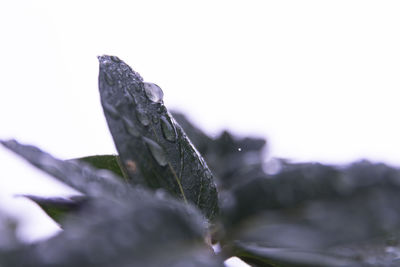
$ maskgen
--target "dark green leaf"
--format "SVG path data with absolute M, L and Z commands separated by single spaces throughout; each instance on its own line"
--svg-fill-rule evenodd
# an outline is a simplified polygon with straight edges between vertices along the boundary
M 81 209 L 84 204 L 87 200 L 87 198 L 83 196 L 73 196 L 69 198 L 54 197 L 48 198 L 30 195 L 25 195 L 23 196 L 31 200 L 41 207 L 45 211 L 47 215 L 61 225 L 63 225 L 63 221 L 68 215 Z
M 88 163 L 94 167 L 98 169 L 105 169 L 110 171 L 122 178 L 126 181 L 128 177 L 126 173 L 122 168 L 119 157 L 118 155 L 97 155 L 93 156 L 89 156 L 75 159 L 73 160 L 80 160 L 85 162 Z
M 103 56 L 98 58 L 100 63 L 99 84 L 101 99 L 106 118 L 122 162 L 127 170 L 128 176 L 137 184 L 143 184 L 153 188 L 164 188 L 172 194 L 197 205 L 207 218 L 214 218 L 218 210 L 217 192 L 214 183 L 212 174 L 204 160 L 191 143 L 182 129 L 167 110 L 163 103 L 163 92 L 157 85 L 144 82 L 140 75 L 132 70 L 128 65 L 115 57 Z

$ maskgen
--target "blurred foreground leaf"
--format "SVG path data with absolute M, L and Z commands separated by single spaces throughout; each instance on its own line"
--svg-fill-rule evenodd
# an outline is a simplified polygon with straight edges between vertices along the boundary
M 204 242 L 205 234 L 208 226 L 203 216 L 193 206 L 185 204 L 171 197 L 161 189 L 153 193 L 139 187 L 134 188 L 122 182 L 111 173 L 97 170 L 92 167 L 80 162 L 61 161 L 32 146 L 21 145 L 15 141 L 2 141 L 3 145 L 18 153 L 30 162 L 55 177 L 86 193 L 90 196 L 90 200 L 76 211 L 77 216 L 67 216 L 63 219 L 64 231 L 49 240 L 30 245 L 22 246 L 6 251 L 0 251 L 0 266 L 14 267 L 19 266 L 94 266 L 98 267 L 121 266 L 223 266 L 222 262 Z M 43 205 L 66 204 L 64 200 L 31 198 Z
M 13 218 L 4 212 L 0 209 L 0 251 L 7 251 L 13 249 L 20 244 L 20 242 L 17 237 L 16 231 L 17 227 L 17 221 Z
M 21 144 L 14 140 L 10 140 L 8 141 L 0 141 L 5 147 L 16 153 L 33 165 L 68 185 L 81 192 L 93 197 L 97 196 L 107 198 L 118 199 L 127 194 L 129 186 L 121 182 L 121 179 L 109 171 L 95 169 L 88 164 L 78 161 L 65 161 L 54 158 L 49 154 L 33 146 Z
M 135 72 L 126 64 L 115 56 L 102 56 L 98 58 L 100 63 L 99 86 L 102 104 L 109 128 L 114 140 L 122 162 L 130 178 L 136 184 L 142 184 L 154 188 L 163 188 L 182 199 L 196 205 L 208 219 L 213 219 L 218 211 L 218 197 L 212 174 L 204 160 L 191 143 L 182 129 L 167 110 L 163 103 L 163 92 L 157 85 L 143 81 L 139 74 Z

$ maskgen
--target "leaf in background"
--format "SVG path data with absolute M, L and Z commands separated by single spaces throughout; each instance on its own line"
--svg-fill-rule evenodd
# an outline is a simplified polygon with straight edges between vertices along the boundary
M 175 111 L 171 111 L 171 113 L 176 121 L 182 128 L 185 132 L 190 140 L 196 148 L 201 154 L 202 156 L 206 158 L 206 154 L 208 153 L 210 149 L 213 144 L 213 139 L 204 133 L 201 129 L 197 128 L 194 124 L 189 121 L 185 115 L 179 112 Z M 210 164 L 211 162 L 207 163 Z
M 98 58 L 100 63 L 99 86 L 102 104 L 108 125 L 123 164 L 127 170 L 128 175 L 134 183 L 147 185 L 152 188 L 164 188 L 172 194 L 197 205 L 207 218 L 213 219 L 218 211 L 218 199 L 212 173 L 203 159 L 191 143 L 182 129 L 167 110 L 163 103 L 163 92 L 157 85 L 143 81 L 139 74 L 135 72 L 126 64 L 115 56 L 102 56 Z
M 360 162 L 347 167 L 333 167 L 316 164 L 298 164 L 285 166 L 282 172 L 273 176 L 251 180 L 245 184 L 239 185 L 232 190 L 222 206 L 226 232 L 227 230 L 225 243 L 231 244 L 235 241 L 236 249 L 245 251 L 245 257 L 253 256 L 259 259 L 264 255 L 266 262 L 271 261 L 276 263 L 295 264 L 302 266 L 338 266 L 334 260 L 354 261 L 363 266 L 396 266 L 400 249 L 398 243 L 389 246 L 387 242 L 391 236 L 400 231 L 400 213 L 397 209 L 400 205 L 400 171 L 382 164 L 371 164 L 367 162 Z M 353 263 L 344 266 L 358 266 Z
M 250 137 L 240 138 L 227 131 L 222 132 L 219 137 L 213 138 L 209 137 L 201 130 L 196 127 L 181 113 L 173 112 L 174 117 L 185 131 L 190 139 L 206 160 L 210 168 L 217 178 L 216 182 L 220 191 L 228 189 L 235 185 L 257 177 L 264 176 L 263 165 L 265 161 L 264 157 L 266 146 L 266 140 L 262 138 L 258 138 Z
M 83 196 L 73 196 L 69 198 L 54 197 L 48 198 L 30 195 L 22 195 L 31 200 L 41 207 L 49 217 L 55 221 L 62 226 L 65 218 L 72 213 L 74 213 L 81 209 L 87 200 L 87 198 Z
M 94 156 L 90 156 L 74 159 L 72 160 L 80 160 L 85 162 L 88 163 L 94 167 L 98 169 L 104 169 L 108 170 L 112 172 L 116 175 L 122 178 L 126 181 L 129 179 L 126 173 L 122 168 L 120 164 L 120 160 L 118 155 L 96 155 Z
M 249 177 L 241 183 L 236 185 L 227 193 L 226 202 L 223 209 L 225 225 L 233 225 L 239 223 L 243 220 L 266 210 L 272 210 L 289 208 L 308 200 L 338 196 L 345 193 L 347 183 L 341 179 L 339 170 L 333 167 L 320 164 L 302 164 L 293 166 L 286 167 L 279 173 L 275 175 L 270 175 L 264 174 L 258 177 Z
M 322 252 L 304 251 L 304 250 L 285 248 L 273 248 L 260 246 L 252 244 L 243 244 L 236 241 L 234 250 L 236 255 L 242 259 L 247 263 L 251 264 L 255 264 L 255 266 L 277 266 L 281 267 L 285 266 L 308 267 L 330 267 L 337 266 L 335 267 L 344 266 L 355 267 L 368 266 L 355 260 L 336 255 L 332 255 Z
M 49 154 L 33 146 L 27 145 L 23 145 L 14 140 L 4 141 L 0 140 L 0 143 L 7 148 L 16 153 L 28 161 L 28 162 L 54 177 L 72 187 L 90 196 L 94 196 L 105 197 L 115 199 L 119 199 L 127 194 L 129 186 L 121 182 L 119 178 L 109 171 L 95 169 L 91 166 L 85 163 L 77 161 L 65 161 L 54 158 Z

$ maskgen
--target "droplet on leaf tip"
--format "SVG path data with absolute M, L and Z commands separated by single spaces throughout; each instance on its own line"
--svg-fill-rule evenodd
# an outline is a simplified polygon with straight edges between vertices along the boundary
M 138 109 L 136 111 L 136 116 L 140 123 L 144 126 L 148 126 L 150 123 L 150 119 L 148 115 L 144 110 Z
M 110 59 L 116 63 L 121 63 L 122 61 L 116 56 L 110 56 Z
M 113 86 L 115 83 L 112 76 L 108 73 L 106 72 L 104 72 L 104 77 L 105 81 L 109 86 Z
M 147 98 L 151 101 L 156 103 L 160 103 L 163 99 L 163 95 L 164 95 L 162 90 L 158 85 L 151 83 L 144 83 L 144 88 Z

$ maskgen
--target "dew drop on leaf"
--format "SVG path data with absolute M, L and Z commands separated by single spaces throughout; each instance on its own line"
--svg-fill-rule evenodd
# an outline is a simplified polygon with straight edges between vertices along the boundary
M 139 84 L 135 83 L 132 83 L 127 86 L 127 90 L 132 96 L 134 95 L 134 91 L 140 91 L 140 89 L 141 89 Z
M 126 129 L 129 133 L 130 134 L 135 137 L 139 137 L 140 135 L 140 133 L 134 124 L 131 120 L 125 117 L 123 117 L 123 122 Z
M 117 119 L 121 116 L 120 115 L 118 111 L 115 107 L 110 104 L 106 102 L 103 102 L 103 106 L 104 110 L 108 113 L 107 114 L 111 116 L 112 118 Z
M 154 115 L 152 117 L 152 121 L 154 124 L 158 124 L 159 120 L 158 116 Z
M 150 120 L 149 116 L 144 110 L 138 109 L 137 108 L 136 116 L 140 123 L 144 126 L 148 126 L 150 124 Z
M 168 118 L 162 117 L 161 118 L 161 127 L 163 135 L 167 141 L 174 142 L 176 141 L 176 132 L 175 128 L 169 120 L 166 119 Z
M 151 101 L 157 103 L 161 102 L 163 99 L 163 95 L 164 95 L 162 90 L 158 85 L 151 83 L 144 83 L 144 87 L 147 98 Z
M 131 104 L 135 106 L 137 105 L 136 99 L 133 95 L 129 94 L 128 94 L 126 95 L 125 96 L 126 102 Z
M 157 113 L 162 114 L 162 113 L 166 113 L 167 112 L 165 107 L 166 106 L 162 105 L 157 109 Z
M 110 56 L 110 59 L 116 63 L 120 63 L 122 61 L 116 56 Z
M 211 175 L 210 171 L 206 171 L 205 170 L 204 175 L 207 179 L 212 179 L 212 173 Z
M 149 138 L 143 137 L 143 140 L 148 148 L 150 152 L 154 158 L 160 166 L 166 166 L 168 162 L 167 160 L 167 156 L 165 150 L 157 143 Z
M 113 86 L 115 83 L 112 76 L 107 72 L 104 72 L 104 77 L 105 81 L 109 86 Z
M 136 87 L 135 85 L 135 89 L 137 92 L 141 92 L 142 90 L 141 86 L 137 85 Z

